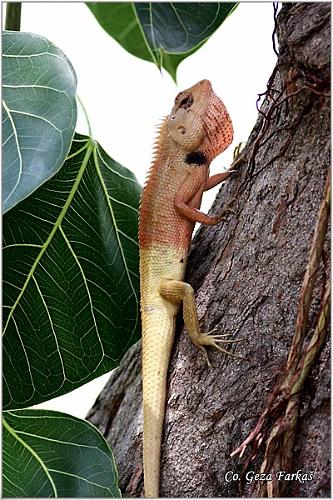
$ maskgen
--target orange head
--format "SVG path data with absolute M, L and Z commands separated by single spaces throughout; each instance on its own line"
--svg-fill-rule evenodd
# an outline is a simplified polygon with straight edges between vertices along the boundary
M 167 129 L 172 139 L 188 153 L 200 153 L 205 160 L 209 163 L 230 145 L 233 139 L 233 129 L 231 120 L 227 111 L 221 99 L 217 97 L 212 88 L 211 83 L 207 80 L 202 80 L 190 88 L 179 93 L 175 99 L 175 103 L 167 120 Z

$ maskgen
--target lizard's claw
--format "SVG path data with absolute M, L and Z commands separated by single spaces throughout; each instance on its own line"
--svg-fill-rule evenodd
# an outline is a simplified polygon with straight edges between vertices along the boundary
M 236 201 L 235 198 L 233 198 L 217 217 L 217 223 L 221 222 L 221 221 L 225 220 L 227 214 L 231 213 L 235 215 L 237 215 L 237 212 L 233 209 L 231 207 L 234 203 Z
M 209 366 L 211 366 L 206 349 L 207 345 L 215 348 L 227 355 L 231 356 L 235 358 L 245 360 L 246 358 L 242 356 L 232 353 L 222 348 L 219 344 L 222 343 L 236 343 L 244 341 L 245 339 L 225 339 L 223 338 L 232 334 L 228 334 L 230 333 L 216 335 L 212 335 L 216 330 L 216 328 L 206 333 L 200 333 L 195 342 L 198 347 L 204 352 L 206 360 Z
M 234 176 L 235 178 L 235 174 L 238 174 L 238 170 L 233 168 L 229 170 L 228 171 L 228 179 L 230 178 L 231 180 Z
M 240 151 L 241 153 L 243 143 L 241 142 L 234 148 L 233 155 L 233 159 L 234 161 L 237 160 L 240 155 Z

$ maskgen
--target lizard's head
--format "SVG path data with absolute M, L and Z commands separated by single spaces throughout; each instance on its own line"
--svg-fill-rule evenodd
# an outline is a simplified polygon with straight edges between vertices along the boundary
M 231 120 L 227 111 L 222 101 L 217 97 L 212 88 L 211 83 L 207 80 L 202 80 L 192 87 L 179 93 L 175 99 L 175 103 L 168 118 L 168 129 L 172 139 L 188 153 L 200 153 L 205 160 L 209 163 L 230 145 L 233 139 L 233 129 Z

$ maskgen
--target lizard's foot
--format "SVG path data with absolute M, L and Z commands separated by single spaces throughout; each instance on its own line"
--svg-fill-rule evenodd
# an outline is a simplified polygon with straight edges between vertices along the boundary
M 240 157 L 240 153 L 243 148 L 242 147 L 243 143 L 241 142 L 234 148 L 233 155 L 233 160 L 235 161 Z
M 212 335 L 216 330 L 216 328 L 206 333 L 200 333 L 195 336 L 191 336 L 192 342 L 202 350 L 205 356 L 207 362 L 210 367 L 211 365 L 208 356 L 206 348 L 208 346 L 214 347 L 225 354 L 233 357 L 239 359 L 247 359 L 242 356 L 234 354 L 227 350 L 222 348 L 219 344 L 223 343 L 226 344 L 236 343 L 244 341 L 246 339 L 224 339 L 223 337 L 229 336 L 231 334 L 226 334 Z
M 234 197 L 226 206 L 218 216 L 216 216 L 216 223 L 223 222 L 221 221 L 225 220 L 227 215 L 231 213 L 232 214 L 237 215 L 237 212 L 233 209 L 230 207 L 234 204 L 236 200 Z

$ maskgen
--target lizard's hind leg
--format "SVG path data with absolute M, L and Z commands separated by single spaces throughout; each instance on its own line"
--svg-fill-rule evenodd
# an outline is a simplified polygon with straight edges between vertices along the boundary
M 239 342 L 243 339 L 237 340 L 231 340 L 221 339 L 227 335 L 212 335 L 213 331 L 205 333 L 201 332 L 199 324 L 195 301 L 195 296 L 194 291 L 191 285 L 182 281 L 163 279 L 160 284 L 159 291 L 160 295 L 169 302 L 176 304 L 183 303 L 183 317 L 186 329 L 193 343 L 203 351 L 208 364 L 210 364 L 206 350 L 206 346 L 212 346 L 228 355 L 241 359 L 245 359 L 243 357 L 234 354 L 222 348 L 219 344 L 224 343 L 232 343 Z

